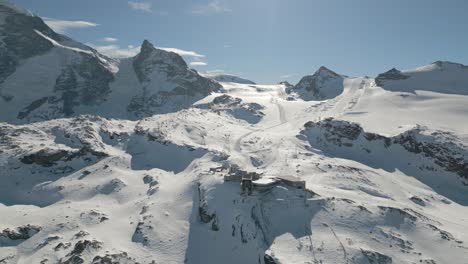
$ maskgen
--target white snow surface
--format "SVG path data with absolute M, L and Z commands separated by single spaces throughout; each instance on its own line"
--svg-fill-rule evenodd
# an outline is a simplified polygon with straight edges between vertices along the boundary
M 327 118 L 357 122 L 367 131 L 392 137 L 420 125 L 430 127 L 431 131 L 444 131 L 450 134 L 449 140 L 466 151 L 468 96 L 419 91 L 413 94 L 389 91 L 375 85 L 371 78 L 345 78 L 343 93 L 332 99 L 321 101 L 287 100 L 284 85 L 255 85 L 224 83 L 223 92 L 214 93 L 194 105 L 206 104 L 224 94 L 263 106 L 264 117 L 256 124 L 232 116 L 197 107 L 134 121 L 87 116 L 19 125 L 1 123 L 0 128 L 0 216 L 0 260 L 7 263 L 62 263 L 74 257 L 89 263 L 107 254 L 121 263 L 274 263 L 400 263 L 465 263 L 468 252 L 468 188 L 457 174 L 446 170 L 427 157 L 408 152 L 397 145 L 387 148 L 360 138 L 354 145 L 339 146 L 327 143 L 327 136 L 318 130 L 304 129 L 305 122 L 318 122 Z M 223 182 L 227 171 L 210 169 L 234 164 L 249 172 L 263 173 L 264 177 L 294 176 L 306 181 L 307 192 L 287 185 L 276 185 L 265 191 L 254 191 L 251 195 L 241 194 L 238 182 Z M 1 234 L 7 227 L 11 230 L 28 224 L 40 226 L 41 230 L 27 239 L 12 240 Z M 95 245 L 88 244 L 83 252 L 77 253 L 78 242 L 87 240 Z M 466 152 L 457 158 L 467 161 Z M 428 132 L 426 141 L 432 138 Z
M 186 71 L 186 64 L 170 53 L 154 50 L 143 64 L 144 80 L 139 80 L 131 58 L 118 61 L 103 56 L 93 49 L 65 37 L 60 42 L 35 31 L 55 46 L 45 53 L 22 60 L 1 85 L 1 119 L 9 122 L 0 122 L 0 264 L 59 263 L 191 263 L 195 264 L 244 263 L 276 264 L 301 263 L 353 263 L 357 264 L 422 263 L 467 264 L 468 251 L 468 67 L 450 62 L 438 62 L 412 70 L 396 71 L 396 78 L 384 81 L 380 88 L 374 78 L 339 75 L 323 67 L 292 90 L 284 85 L 257 85 L 231 77 L 223 80 L 221 89 L 194 96 L 178 95 L 159 115 L 138 115 L 128 113 L 129 101 L 137 95 L 144 99 L 153 92 L 169 93 L 198 76 Z M 76 106 L 75 117 L 54 119 L 54 108 L 47 108 L 48 101 L 37 107 L 31 119 L 17 120 L 18 112 L 42 97 L 52 101 L 57 78 L 63 69 L 86 59 L 97 59 L 114 77 L 100 104 Z M 254 182 L 259 187 L 250 194 L 241 192 L 240 182 L 224 181 L 229 171 L 263 176 Z M 272 179 L 292 176 L 306 182 L 306 191 L 278 181 L 274 184 Z M 178 110 L 178 103 L 190 103 L 188 109 Z M 30 15 L 24 10 L 14 7 L 13 11 Z
M 201 74 L 204 75 L 206 77 L 210 78 L 219 82 L 229 82 L 243 84 L 254 84 L 256 83 L 252 81 L 244 78 L 233 75 L 225 74 Z

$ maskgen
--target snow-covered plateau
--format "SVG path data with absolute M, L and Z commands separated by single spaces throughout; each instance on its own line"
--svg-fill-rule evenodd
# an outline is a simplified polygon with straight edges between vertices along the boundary
M 253 263 L 266 264 L 326 263 L 387 264 L 393 263 L 468 264 L 468 66 L 440 61 L 412 70 L 391 70 L 374 77 L 348 77 L 323 67 L 294 86 L 289 84 L 263 85 L 227 77 L 218 82 L 192 71 L 179 55 L 159 49 L 144 40 L 140 53 L 134 57 L 120 60 L 109 58 L 89 47 L 51 30 L 41 19 L 20 8 L 0 2 L 0 264 L 156 263 L 223 264 Z M 247 188 L 253 187 L 248 193 L 241 190 L 241 179 Z

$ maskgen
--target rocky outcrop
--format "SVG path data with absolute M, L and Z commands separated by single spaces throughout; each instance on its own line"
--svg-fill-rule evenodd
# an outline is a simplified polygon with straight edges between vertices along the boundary
M 92 263 L 93 264 L 117 264 L 115 263 L 124 264 L 138 264 L 135 259 L 129 256 L 127 252 L 120 252 L 122 253 L 107 254 L 103 256 L 97 256 L 93 258 Z
M 58 41 L 63 41 L 62 37 L 54 32 L 43 22 L 41 18 L 28 14 L 20 12 L 12 8 L 12 6 L 2 3 L 0 3 L 0 16 L 4 16 L 5 18 L 0 29 L 0 34 L 2 37 L 0 48 L 0 84 L 10 75 L 15 71 L 20 61 L 38 55 L 43 54 L 53 48 L 53 45 L 48 41 L 39 35 L 34 31 L 36 30 L 49 37 Z
M 257 103 L 243 103 L 242 99 L 233 97 L 228 95 L 222 95 L 213 99 L 212 103 L 197 105 L 197 107 L 204 109 L 209 109 L 219 114 L 224 113 L 238 119 L 244 120 L 250 123 L 254 124 L 260 122 L 265 114 L 261 110 L 265 109 L 263 106 Z
M 149 41 L 145 40 L 142 45 L 140 53 L 133 59 L 133 68 L 142 88 L 139 94 L 132 98 L 130 103 L 127 109 L 136 115 L 142 117 L 158 113 L 165 113 L 179 110 L 188 107 L 198 100 L 208 95 L 212 92 L 221 89 L 221 85 L 214 81 L 201 76 L 195 71 L 189 69 L 185 61 L 178 54 L 159 49 L 155 47 Z
M 76 158 L 87 156 L 88 154 L 96 157 L 99 159 L 107 156 L 107 154 L 105 153 L 93 150 L 86 147 L 84 147 L 78 150 L 70 150 L 72 151 L 57 149 L 42 149 L 34 153 L 25 156 L 20 159 L 22 163 L 29 164 L 35 164 L 46 167 L 50 167 L 56 165 L 60 161 L 70 161 Z
M 102 248 L 103 244 L 102 242 L 95 240 L 79 240 L 74 246 L 73 250 L 70 252 L 63 258 L 59 261 L 59 264 L 80 264 L 85 263 L 85 262 L 86 257 L 82 255 L 84 254 L 88 254 L 94 252 L 95 252 Z
M 392 68 L 392 69 L 384 73 L 380 74 L 375 78 L 375 82 L 377 86 L 382 87 L 384 87 L 386 81 L 393 80 L 403 80 L 409 78 L 409 76 L 405 75 L 400 71 L 395 68 Z
M 381 253 L 369 250 L 367 250 L 361 249 L 361 251 L 364 256 L 370 264 L 391 264 L 392 262 L 392 258 L 388 256 Z
M 8 228 L 3 230 L 0 234 L 0 247 L 7 246 L 16 245 L 30 238 L 42 230 L 42 227 L 35 225 L 31 225 L 27 224 L 29 225 L 20 226 L 13 229 Z
M 422 66 L 415 69 L 400 71 L 394 68 L 384 73 L 378 75 L 375 79 L 375 84 L 380 87 L 388 91 L 410 93 L 415 94 L 419 91 L 428 91 L 437 93 L 461 95 L 468 95 L 468 89 L 465 88 L 468 86 L 468 66 L 458 63 L 446 61 L 437 61 L 428 65 Z
M 343 83 L 344 77 L 327 68 L 322 66 L 312 75 L 305 76 L 293 87 L 286 89 L 286 92 L 290 94 L 295 94 L 299 97 L 306 101 L 313 100 L 321 100 L 334 98 L 342 93 L 344 88 Z
M 305 129 L 301 133 L 308 138 L 325 142 L 341 147 L 352 147 L 362 140 L 364 143 L 360 145 L 368 152 L 370 151 L 365 142 L 379 145 L 383 148 L 388 148 L 394 145 L 401 146 L 409 153 L 420 155 L 431 160 L 439 166 L 450 172 L 456 173 L 466 181 L 468 180 L 468 147 L 461 142 L 458 138 L 449 132 L 428 130 L 428 128 L 419 126 L 393 137 L 387 137 L 373 133 L 365 132 L 359 124 L 329 118 L 319 122 L 309 122 L 304 125 Z

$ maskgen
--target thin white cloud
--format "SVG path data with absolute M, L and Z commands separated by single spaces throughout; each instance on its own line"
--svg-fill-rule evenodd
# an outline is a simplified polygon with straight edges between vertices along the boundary
M 287 74 L 280 76 L 280 78 L 285 79 L 297 76 L 297 74 Z
M 182 56 L 186 56 L 190 57 L 201 58 L 205 57 L 205 55 L 200 54 L 194 51 L 189 51 L 176 48 L 169 48 L 157 47 L 160 49 L 167 51 L 176 53 Z
M 204 62 L 200 61 L 194 61 L 196 62 L 191 62 L 190 65 L 193 66 L 207 66 L 208 64 Z
M 84 28 L 95 27 L 99 25 L 97 24 L 92 22 L 84 21 L 79 21 L 61 20 L 52 18 L 44 17 L 43 19 L 46 24 L 55 31 L 62 34 L 67 32 L 66 31 L 69 29 L 76 28 Z
M 139 53 L 140 49 L 140 47 L 135 47 L 131 45 L 125 48 L 121 48 L 120 46 L 116 45 L 96 45 L 89 43 L 87 43 L 87 45 L 95 49 L 99 52 L 107 56 L 114 58 L 125 58 L 132 57 Z
M 152 13 L 153 12 L 152 8 L 152 4 L 148 2 L 130 1 L 128 1 L 129 6 L 133 9 L 136 10 L 143 11 L 148 13 Z
M 216 69 L 214 70 L 210 70 L 202 72 L 198 72 L 203 76 L 208 77 L 213 77 L 219 75 L 226 74 L 226 72 L 224 70 L 220 69 Z
M 107 56 L 114 58 L 125 58 L 132 57 L 136 55 L 140 52 L 140 46 L 136 46 L 130 45 L 127 47 L 121 47 L 115 44 L 105 45 L 96 45 L 92 43 L 85 44 L 95 49 L 101 53 Z M 179 54 L 180 56 L 191 57 L 195 59 L 203 58 L 205 56 L 194 51 L 190 51 L 174 48 L 168 48 L 156 47 L 159 49 Z M 198 66 L 202 66 L 200 63 Z M 198 62 L 200 61 L 195 61 Z
M 110 37 L 106 37 L 102 39 L 103 42 L 112 43 L 116 42 L 119 40 L 116 38 Z
M 191 13 L 198 15 L 205 15 L 218 13 L 222 13 L 231 12 L 231 9 L 230 9 L 223 3 L 218 0 L 215 0 L 203 5 L 197 5 L 192 8 Z

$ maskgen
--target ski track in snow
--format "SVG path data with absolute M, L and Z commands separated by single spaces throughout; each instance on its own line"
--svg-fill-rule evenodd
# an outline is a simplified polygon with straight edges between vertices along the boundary
M 448 199 L 405 170 L 388 171 L 358 157 L 350 158 L 346 155 L 348 149 L 336 149 L 313 145 L 298 137 L 306 122 L 322 120 L 329 117 L 339 119 L 360 118 L 364 127 L 374 124 L 365 121 L 369 98 L 382 92 L 392 104 L 397 104 L 400 97 L 388 95 L 367 78 L 346 78 L 342 95 L 325 101 L 287 101 L 283 85 L 225 84 L 226 94 L 262 105 L 265 114 L 258 123 L 252 124 L 232 117 L 194 108 L 135 121 L 109 120 L 87 117 L 73 125 L 70 118 L 26 125 L 6 142 L 18 145 L 17 152 L 0 153 L 0 166 L 8 166 L 8 173 L 0 172 L 1 179 L 10 179 L 9 172 L 23 189 L 20 202 L 0 206 L 0 230 L 36 223 L 42 226 L 44 230 L 15 247 L 4 246 L 0 236 L 0 259 L 18 256 L 12 263 L 36 263 L 48 257 L 52 262 L 66 259 L 77 240 L 72 237 L 81 230 L 91 233 L 83 239 L 95 239 L 105 244 L 101 250 L 89 249 L 81 256 L 90 262 L 93 256 L 124 251 L 142 263 L 228 263 L 264 263 L 263 254 L 267 252 L 281 263 L 370 263 L 372 257 L 391 257 L 394 263 L 410 263 L 433 259 L 444 264 L 453 255 L 459 260 L 468 253 L 466 206 Z M 244 170 L 260 172 L 268 176 L 291 175 L 305 180 L 311 193 L 304 193 L 289 186 L 278 186 L 265 192 L 255 192 L 250 196 L 240 194 L 238 183 L 223 182 L 223 172 L 209 171 L 222 164 L 212 150 L 227 151 L 229 162 L 237 164 Z M 73 162 L 74 170 L 60 174 L 50 173 L 58 167 L 67 170 L 65 161 L 59 166 L 43 167 L 36 165 L 9 165 L 9 154 L 40 150 L 46 145 L 53 149 L 76 149 L 87 140 L 111 156 L 100 160 L 89 158 Z M 70 249 L 51 255 L 59 241 L 72 243 Z M 38 251 L 36 246 L 56 234 L 61 238 Z M 41 175 L 31 183 L 23 182 L 23 175 Z M 423 207 L 409 200 L 415 195 L 427 204 Z M 381 123 L 387 130 L 400 129 L 393 124 Z M 52 222 L 67 225 L 67 230 L 58 229 Z M 101 222 L 92 219 L 102 214 L 106 219 Z M 210 102 L 218 93 L 206 98 L 202 102 Z M 36 200 L 30 198 L 27 192 L 37 195 Z M 5 124 L 5 131 L 12 128 Z M 382 110 L 381 116 L 389 114 Z M 367 257 L 361 252 L 370 252 Z

